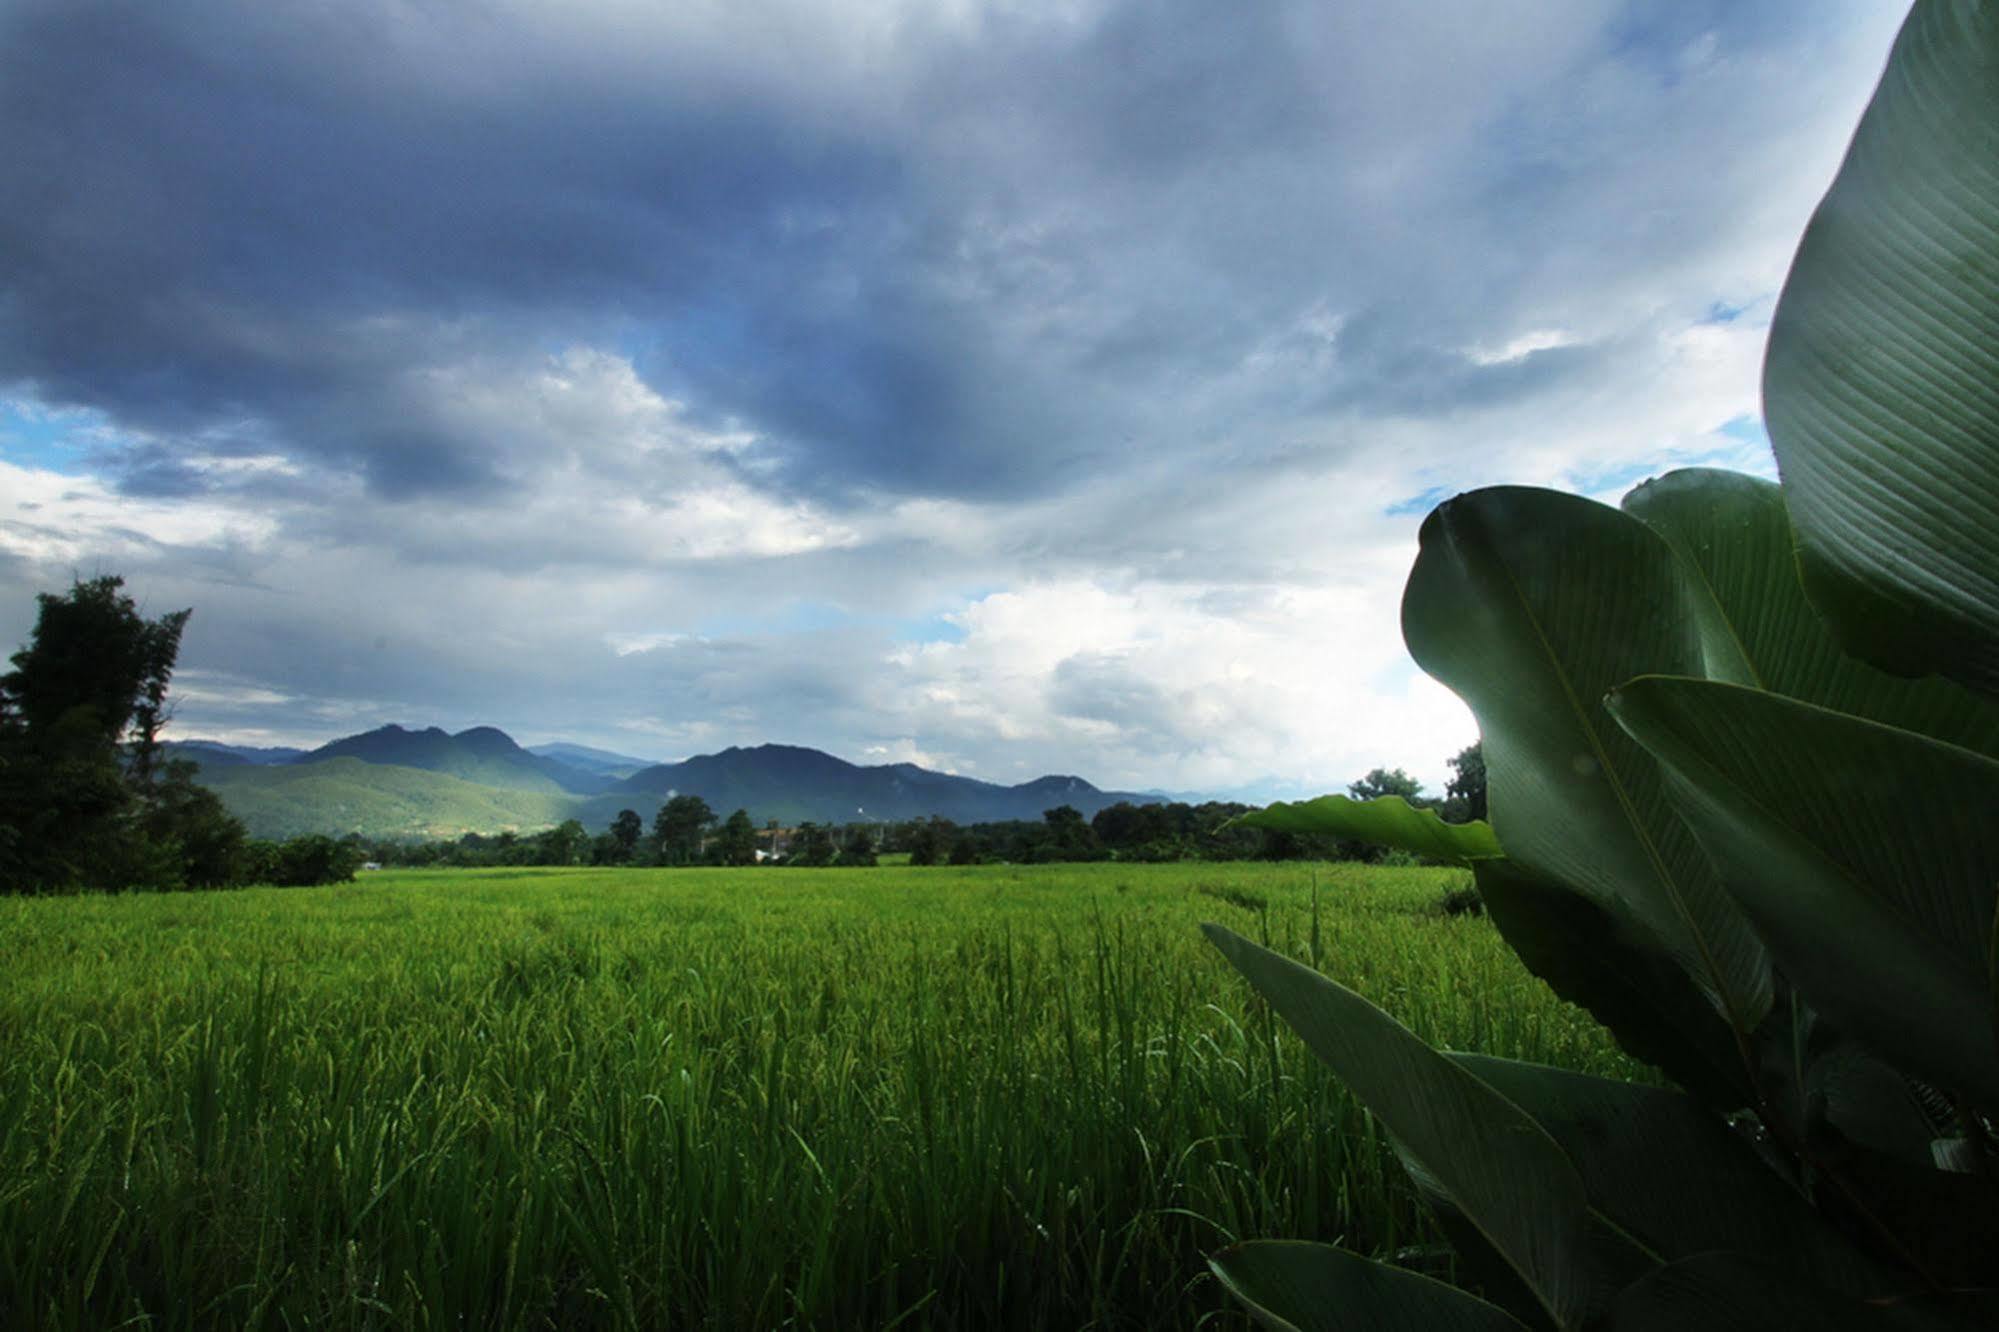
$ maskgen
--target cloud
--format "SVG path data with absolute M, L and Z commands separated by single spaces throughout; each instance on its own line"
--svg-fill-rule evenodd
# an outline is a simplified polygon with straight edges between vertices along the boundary
M 1440 776 L 1467 723 L 1401 656 L 1393 607 L 1415 543 L 1412 498 L 1510 480 L 1610 496 L 1647 472 L 1695 460 L 1768 467 L 1754 431 L 1761 338 L 1788 255 L 1878 70 L 1896 16 L 1869 5 L 1551 3 L 1522 15 L 1458 0 L 1422 7 L 1112 3 L 408 4 L 376 0 L 312 9 L 23 0 L 0 20 L 0 630 L 25 634 L 35 592 L 99 567 L 128 573 L 152 605 L 195 605 L 185 663 L 240 692 L 189 697 L 181 721 L 313 739 L 358 718 L 509 728 L 677 750 L 781 738 L 851 753 L 926 754 L 986 777 L 1066 769 L 1097 780 L 1181 788 L 1281 776 L 1336 786 L 1379 762 Z M 908 642 L 915 622 L 952 626 L 937 642 Z
M 184 491 L 163 495 L 121 493 L 100 480 L 0 462 L 0 548 L 38 565 L 133 561 L 146 562 L 174 553 L 199 560 L 230 552 L 251 553 L 270 541 L 277 530 L 276 521 L 229 506 L 184 503 Z
M 1223 790 L 1277 776 L 1331 790 L 1375 765 L 1406 763 L 1441 783 L 1444 758 L 1476 736 L 1468 714 L 1439 688 L 1403 668 L 1393 590 L 1368 577 L 1308 589 L 1137 583 L 1116 591 L 1082 580 L 1040 584 L 983 598 L 960 615 L 964 639 L 897 651 L 875 711 L 923 742 L 927 736 L 977 737 L 979 748 L 1015 775 L 1062 769 L 1062 756 L 1085 751 L 1096 759 L 1092 780 L 1127 786 L 1156 784 L 1165 773 L 1182 786 Z

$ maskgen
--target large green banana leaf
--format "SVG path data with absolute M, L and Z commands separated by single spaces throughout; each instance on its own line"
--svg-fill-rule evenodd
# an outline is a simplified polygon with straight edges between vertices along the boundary
M 1961 745 L 1999 756 L 1999 704 L 1942 678 L 1908 679 L 1878 670 L 1842 651 L 1800 582 L 1793 534 L 1780 487 L 1759 478 L 1715 469 L 1684 469 L 1647 482 L 1627 495 L 1621 507 L 1659 532 L 1682 558 L 1702 620 L 1708 678 L 1754 686 Z
M 1987 1107 L 1999 1107 L 1999 1047 L 1992 1028 L 1989 950 L 1999 872 L 1999 762 L 1931 739 L 1770 694 L 1709 681 L 1653 677 L 1633 681 L 1612 695 L 1611 708 L 1620 723 L 1672 770 L 1672 792 L 1788 976 L 1812 1006 L 1842 1028 L 1930 1081 L 1974 1093 Z
M 1523 1325 L 1504 1311 L 1473 1296 L 1418 1274 L 1378 1263 L 1333 1246 L 1299 1241 L 1255 1241 L 1234 1246 L 1213 1257 L 1210 1266 L 1226 1287 L 1250 1307 L 1261 1325 L 1279 1332 L 1523 1332 Z
M 1479 719 L 1488 773 L 1491 824 L 1509 859 L 1536 876 L 1576 891 L 1650 932 L 1704 988 L 1738 1033 L 1753 1030 L 1769 1007 L 1772 990 L 1767 954 L 1667 799 L 1656 761 L 1614 724 L 1600 702 L 1608 690 L 1640 673 L 1700 674 L 1705 666 L 1703 635 L 1677 558 L 1663 539 L 1636 518 L 1580 497 L 1531 488 L 1500 487 L 1457 496 L 1429 514 L 1403 601 L 1404 636 L 1417 663 L 1464 698 Z
M 1826 1224 L 1799 1193 L 1784 1183 L 1743 1139 L 1710 1111 L 1681 1092 L 1592 1077 L 1563 1069 L 1475 1054 L 1446 1055 L 1531 1115 L 1562 1148 L 1583 1179 L 1592 1209 L 1659 1262 L 1677 1261 L 1708 1250 L 1731 1249 L 1758 1253 L 1797 1277 L 1860 1297 L 1897 1293 L 1898 1282 Z
M 1444 822 L 1434 809 L 1414 807 L 1400 796 L 1384 796 L 1363 802 L 1335 794 L 1295 803 L 1278 802 L 1243 816 L 1239 821 L 1248 826 L 1303 835 L 1321 835 L 1355 839 L 1396 848 L 1444 862 L 1465 865 L 1502 854 L 1489 825 L 1481 820 L 1458 825 Z
M 1765 414 L 1800 546 L 1804 583 L 1846 650 L 1901 674 L 1943 673 L 1989 693 L 1999 692 L 1999 5 L 1925 0 L 1912 10 L 1838 175 L 1804 235 L 1774 317 L 1764 371 Z
M 1653 1064 L 1716 1110 L 1730 1111 L 1756 1102 L 1745 1053 L 1729 1027 L 1676 961 L 1643 928 L 1583 896 L 1537 878 L 1509 860 L 1477 861 L 1473 870 L 1489 916 L 1513 952 L 1563 998 L 1589 1011 L 1629 1054 Z
M 1524 1279 L 1559 1328 L 1580 1328 L 1599 1293 L 1589 1245 L 1589 1221 L 1583 1182 L 1557 1144 L 1525 1112 L 1437 1052 L 1367 1000 L 1288 958 L 1267 950 L 1215 924 L 1202 927 L 1213 943 L 1382 1123 L 1456 1207 Z
M 1753 1256 L 1727 1252 L 1697 1255 L 1662 1268 L 1626 1289 L 1605 1322 L 1605 1332 L 1917 1332 L 1960 1324 L 1933 1322 L 1920 1313 L 1891 1304 L 1873 1304 L 1845 1298 L 1801 1280 Z

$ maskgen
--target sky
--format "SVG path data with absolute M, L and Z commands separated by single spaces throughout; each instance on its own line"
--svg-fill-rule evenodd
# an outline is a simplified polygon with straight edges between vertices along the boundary
M 1611 501 L 1644 477 L 1691 463 L 1773 474 L 1756 391 L 1763 341 L 1791 253 L 1877 78 L 1902 11 L 1848 0 L 1216 4 L 1209 0 L 574 0 L 0 1 L 0 651 L 27 640 L 38 594 L 114 572 L 150 615 L 192 606 L 173 689 L 178 735 L 304 746 L 383 724 L 501 727 L 526 744 L 562 738 L 656 760 L 772 741 L 1008 782 L 1064 772 L 1106 787 L 1287 797 L 1340 789 L 1373 766 L 1402 766 L 1437 790 L 1477 725 L 1402 649 L 1397 610 L 1423 513 L 1448 494 L 1498 482 L 1552 486 Z

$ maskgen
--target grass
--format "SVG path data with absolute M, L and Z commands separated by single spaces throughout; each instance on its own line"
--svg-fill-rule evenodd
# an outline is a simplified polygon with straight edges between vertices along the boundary
M 1622 1075 L 1634 1071 L 1594 1025 L 1527 976 L 1484 920 L 1438 914 L 1448 872 L 1289 865 L 1088 866 L 973 869 L 407 872 L 335 889 L 0 901 L 0 1307 L 0 1327 L 1098 1327 L 1243 1326 L 1203 1267 L 1203 1255 L 1237 1237 L 1312 1237 L 1423 1262 L 1438 1240 L 1373 1123 L 1198 938 L 1197 922 L 1215 918 L 1322 966 L 1438 1043 Z

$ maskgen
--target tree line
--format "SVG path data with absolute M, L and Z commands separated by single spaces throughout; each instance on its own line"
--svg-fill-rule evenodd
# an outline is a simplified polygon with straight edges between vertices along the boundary
M 769 862 L 794 867 L 875 866 L 881 855 L 906 854 L 913 866 L 1124 861 L 1332 860 L 1377 861 L 1390 854 L 1374 844 L 1247 828 L 1235 821 L 1256 806 L 1237 802 L 1119 802 L 1088 818 L 1067 804 L 1045 811 L 1041 819 L 958 824 L 943 817 L 840 825 L 805 822 L 786 830 L 767 820 L 761 828 L 744 808 L 724 820 L 698 795 L 674 795 L 648 821 L 628 808 L 594 836 L 576 819 L 537 833 L 467 833 L 453 841 L 352 841 L 364 859 L 397 866 L 743 866 Z M 1485 781 L 1482 748 L 1476 743 L 1448 760 L 1453 773 L 1441 800 L 1424 796 L 1421 783 L 1401 769 L 1375 769 L 1348 787 L 1350 797 L 1363 800 L 1394 794 L 1456 823 L 1485 816 Z

